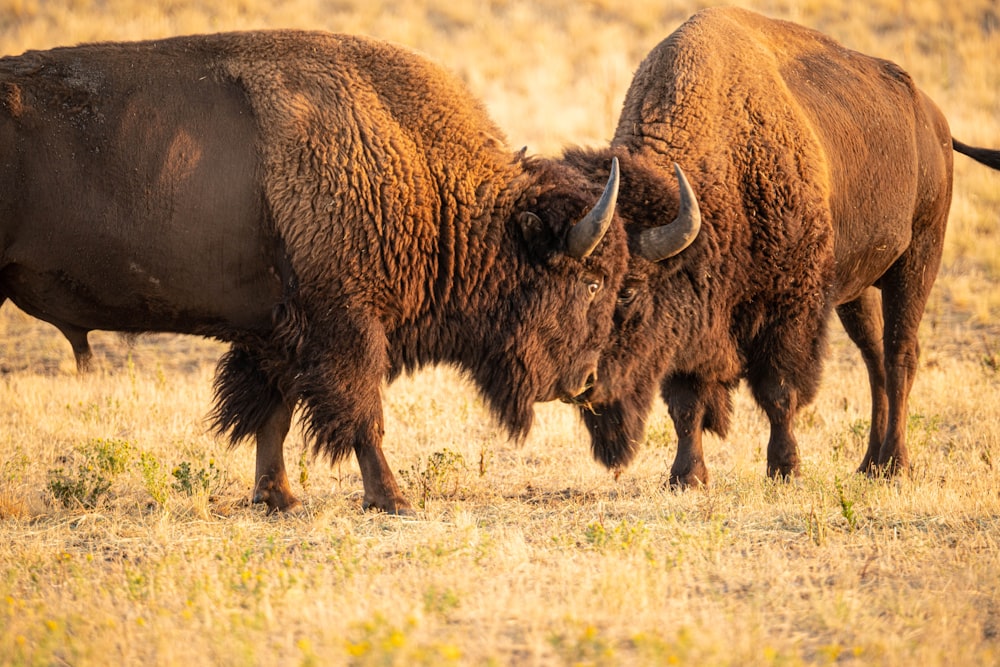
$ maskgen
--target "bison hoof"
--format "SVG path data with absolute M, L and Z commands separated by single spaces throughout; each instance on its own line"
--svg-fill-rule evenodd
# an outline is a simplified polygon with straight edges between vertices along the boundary
M 672 471 L 669 478 L 668 485 L 671 490 L 680 491 L 692 488 L 699 488 L 706 487 L 709 482 L 709 474 L 707 468 L 700 464 L 693 469 L 682 473 Z
M 286 513 L 297 513 L 303 510 L 303 505 L 290 491 L 267 487 L 263 485 L 259 485 L 255 491 L 252 499 L 253 503 L 261 503 L 266 504 L 269 514 L 277 512 Z
M 870 456 L 866 456 L 858 468 L 856 472 L 870 477 L 875 477 L 879 475 L 878 467 Z
M 859 468 L 858 472 L 863 474 L 872 479 L 891 479 L 909 474 L 910 467 L 908 462 L 890 458 L 886 463 L 875 463 L 866 459 Z
M 770 478 L 780 482 L 790 482 L 796 479 L 800 476 L 799 464 L 795 463 L 786 465 L 768 465 L 767 474 Z
M 375 511 L 402 517 L 416 517 L 416 512 L 405 499 L 401 499 L 391 500 L 386 502 L 374 501 L 365 501 L 362 506 L 364 511 Z

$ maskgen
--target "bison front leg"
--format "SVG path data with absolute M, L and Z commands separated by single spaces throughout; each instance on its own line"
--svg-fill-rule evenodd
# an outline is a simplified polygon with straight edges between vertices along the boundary
M 409 516 L 416 514 L 412 507 L 402 494 L 384 456 L 381 446 L 374 439 L 367 442 L 355 444 L 355 450 L 362 476 L 364 489 L 363 509 L 373 509 L 396 515 Z
M 787 481 L 800 475 L 800 460 L 797 441 L 793 429 L 794 418 L 800 406 L 802 392 L 792 385 L 791 374 L 780 372 L 772 366 L 761 364 L 764 368 L 764 372 L 752 368 L 748 378 L 755 400 L 765 413 L 770 423 L 770 433 L 767 448 L 767 475 L 774 479 Z
M 671 488 L 680 489 L 705 486 L 709 483 L 709 473 L 705 463 L 702 442 L 703 428 L 706 410 L 706 403 L 698 381 L 686 376 L 667 379 L 663 384 L 662 391 L 664 399 L 667 403 L 678 439 L 677 451 L 670 471 L 669 484 Z
M 345 316 L 332 325 L 329 335 L 319 336 L 301 356 L 311 361 L 310 366 L 302 368 L 299 380 L 300 391 L 306 410 L 307 428 L 332 461 L 337 461 L 354 452 L 358 460 L 364 488 L 363 507 L 400 515 L 414 514 L 412 508 L 401 492 L 382 452 L 383 426 L 383 412 L 380 389 L 389 367 L 386 335 L 374 318 L 370 322 Z M 338 342 L 338 350 L 328 350 L 330 340 Z
M 766 398 L 758 399 L 770 422 L 770 433 L 767 449 L 767 473 L 769 477 L 779 480 L 789 480 L 800 475 L 800 461 L 797 442 L 792 427 L 794 417 L 797 411 L 798 396 L 795 390 L 783 389 Z
M 266 503 L 269 511 L 294 512 L 301 510 L 302 504 L 292 493 L 285 467 L 283 453 L 283 443 L 290 427 L 292 412 L 290 407 L 281 402 L 271 413 L 256 434 L 256 460 L 255 483 L 253 494 L 253 503 Z

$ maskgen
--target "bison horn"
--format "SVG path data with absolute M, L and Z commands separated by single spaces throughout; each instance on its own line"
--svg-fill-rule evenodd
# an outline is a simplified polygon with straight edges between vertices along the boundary
M 568 251 L 570 256 L 578 259 L 582 259 L 590 255 L 600 242 L 605 234 L 614 216 L 619 186 L 619 170 L 617 156 L 612 160 L 610 176 L 603 193 L 594 208 L 570 230 L 568 241 Z
M 678 214 L 672 223 L 643 231 L 639 238 L 639 253 L 647 260 L 657 262 L 675 255 L 687 248 L 694 240 L 700 231 L 701 221 L 700 209 L 694 192 L 679 165 L 674 163 L 675 172 L 678 180 L 680 205 Z

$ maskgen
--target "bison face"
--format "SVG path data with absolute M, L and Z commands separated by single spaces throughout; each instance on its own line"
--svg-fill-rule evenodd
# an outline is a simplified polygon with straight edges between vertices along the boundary
M 629 230 L 630 256 L 628 270 L 616 295 L 612 330 L 600 360 L 597 383 L 577 399 L 591 435 L 595 457 L 610 468 L 625 466 L 634 455 L 644 435 L 645 421 L 661 379 L 686 342 L 683 333 L 697 316 L 693 304 L 685 298 L 683 289 L 687 260 L 681 253 L 694 241 L 700 229 L 700 214 L 696 198 L 680 169 L 675 167 L 678 187 L 663 177 L 658 170 L 645 168 L 637 159 L 626 164 L 623 180 L 627 194 L 618 206 Z
M 623 212 L 630 216 L 630 233 L 631 252 L 628 271 L 617 296 L 614 319 L 614 329 L 601 361 L 602 382 L 586 395 L 587 400 L 600 401 L 631 393 L 636 386 L 649 384 L 646 379 L 637 379 L 636 374 L 659 376 L 668 356 L 662 351 L 672 349 L 667 340 L 680 341 L 676 331 L 685 326 L 685 308 L 677 299 L 676 274 L 685 267 L 684 261 L 667 261 L 690 246 L 700 231 L 701 216 L 696 197 L 680 167 L 674 164 L 678 189 L 663 187 L 658 206 L 653 198 L 643 198 L 643 207 L 639 209 L 629 202 L 623 202 Z M 668 224 L 650 224 L 667 218 L 656 213 L 659 206 L 674 211 L 673 221 Z
M 636 383 L 636 374 L 648 374 L 645 370 L 658 364 L 653 357 L 657 348 L 654 322 L 660 319 L 654 294 L 650 289 L 650 279 L 655 278 L 656 266 L 640 260 L 632 260 L 628 271 L 616 296 L 613 318 L 613 328 L 600 360 L 600 382 L 595 384 L 588 392 L 580 397 L 588 402 L 606 402 L 624 394 Z
M 572 400 L 595 383 L 601 351 L 611 331 L 617 292 L 626 267 L 628 253 L 626 237 L 621 221 L 613 214 L 618 181 L 615 169 L 606 165 L 604 175 L 614 171 L 603 191 L 579 173 L 551 160 L 532 160 L 524 162 L 528 181 L 508 222 L 510 250 L 515 256 L 516 275 L 504 276 L 502 285 L 493 285 L 497 292 L 485 324 L 498 336 L 489 346 L 492 356 L 481 363 L 475 374 L 495 413 L 516 437 L 526 433 L 532 417 L 531 403 L 557 399 Z

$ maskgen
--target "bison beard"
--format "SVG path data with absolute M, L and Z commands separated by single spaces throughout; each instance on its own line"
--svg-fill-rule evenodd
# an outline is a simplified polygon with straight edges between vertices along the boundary
M 743 379 L 770 421 L 766 472 L 777 479 L 798 475 L 800 462 L 792 424 L 797 411 L 813 399 L 818 387 L 828 319 L 833 309 L 861 353 L 869 374 L 872 398 L 871 433 L 860 471 L 875 476 L 905 472 L 910 462 L 906 446 L 907 400 L 917 366 L 917 328 L 939 264 L 951 195 L 953 150 L 1000 170 L 1000 151 L 972 147 L 952 139 L 944 116 L 897 65 L 850 51 L 815 31 L 733 7 L 700 11 L 650 52 L 634 75 L 610 149 L 566 151 L 565 161 L 599 181 L 602 168 L 613 155 L 621 161 L 624 194 L 618 208 L 630 234 L 631 262 L 618 303 L 612 340 L 603 353 L 597 386 L 580 398 L 595 458 L 616 471 L 634 458 L 658 384 L 674 424 L 679 443 L 668 481 L 678 487 L 703 485 L 709 481 L 701 440 L 704 429 L 726 436 L 732 410 L 731 393 Z M 673 162 L 686 166 L 703 215 L 695 241 L 670 254 L 649 251 L 646 238 L 672 236 L 669 220 L 678 214 L 681 188 L 674 183 Z
M 457 79 L 413 52 L 365 38 L 295 31 L 261 31 L 55 49 L 0 59 L 0 296 L 59 328 L 71 342 L 81 368 L 86 367 L 88 330 L 167 331 L 216 337 L 233 345 L 217 366 L 213 425 L 235 444 L 253 437 L 257 445 L 254 498 L 276 511 L 297 508 L 284 467 L 283 443 L 297 408 L 315 450 L 335 461 L 355 452 L 364 482 L 364 506 L 399 513 L 411 512 L 382 453 L 383 420 L 380 384 L 426 364 L 447 363 L 462 369 L 478 384 L 495 416 L 518 439 L 528 431 L 534 401 L 574 397 L 591 383 L 601 347 L 610 333 L 615 297 L 627 260 L 626 234 L 614 215 L 618 180 L 616 163 L 605 164 L 606 186 L 557 161 L 528 157 L 507 147 L 501 132 Z

